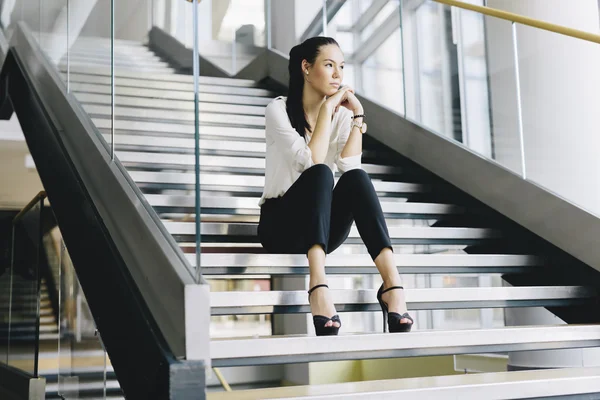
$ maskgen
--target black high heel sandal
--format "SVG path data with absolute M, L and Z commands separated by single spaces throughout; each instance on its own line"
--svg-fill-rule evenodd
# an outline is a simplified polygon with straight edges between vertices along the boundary
M 317 315 L 313 316 L 313 320 L 315 331 L 317 336 L 325 336 L 338 335 L 339 328 L 341 327 L 341 320 L 337 314 L 330 318 L 321 315 Z M 310 303 L 310 296 L 313 291 L 318 288 L 323 287 L 329 288 L 327 284 L 320 284 L 315 286 L 308 291 L 308 297 Z M 330 321 L 340 324 L 337 326 L 332 326 L 328 327 L 324 326 Z
M 386 321 L 389 326 L 390 333 L 403 332 L 410 332 L 414 321 L 408 312 L 401 314 L 393 312 L 388 312 L 388 306 L 382 299 L 382 295 L 387 292 L 391 290 L 398 289 L 405 289 L 401 286 L 393 286 L 387 289 L 383 290 L 383 283 L 377 293 L 377 299 L 382 309 L 383 315 L 383 332 L 386 333 Z M 399 322 L 404 318 L 409 319 L 410 323 L 407 322 L 403 323 Z

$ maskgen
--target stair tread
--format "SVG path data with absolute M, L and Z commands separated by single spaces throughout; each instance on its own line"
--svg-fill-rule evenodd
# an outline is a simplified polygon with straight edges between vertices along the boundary
M 408 310 L 456 309 L 473 308 L 490 308 L 516 306 L 522 307 L 579 304 L 585 299 L 588 303 L 597 301 L 598 291 L 592 287 L 576 286 L 542 286 L 540 287 L 486 287 L 452 288 L 404 289 Z M 310 313 L 310 307 L 306 290 L 296 291 L 233 291 L 211 292 L 210 299 L 212 315 L 278 313 Z M 338 312 L 353 311 L 376 311 L 380 309 L 376 298 L 377 290 L 348 290 L 330 289 L 331 298 Z
M 231 392 L 208 392 L 207 400 L 238 400 L 300 398 L 315 399 L 343 398 L 368 399 L 438 400 L 454 398 L 471 398 L 475 392 L 475 397 L 481 399 L 519 399 L 526 393 L 532 397 L 539 398 L 564 394 L 580 394 L 600 392 L 600 367 L 578 367 L 574 368 L 567 368 L 525 371 L 502 372 L 392 379 L 329 384 L 297 386 L 246 390 L 238 390 Z
M 487 228 L 437 227 L 416 227 L 394 226 L 396 227 L 389 227 L 390 238 L 434 238 L 457 239 L 486 239 L 502 237 L 502 232 L 498 230 Z M 208 222 L 201 223 L 202 235 L 225 235 L 256 236 L 257 223 L 247 223 Z M 171 234 L 195 235 L 195 223 L 191 222 L 176 222 L 163 220 L 163 224 Z M 350 237 L 359 237 L 356 227 L 353 227 L 350 232 Z
M 172 137 L 175 135 L 193 136 L 196 132 L 193 124 L 170 123 L 150 121 L 132 121 L 115 119 L 115 128 L 117 133 L 123 132 L 123 130 L 136 132 L 141 132 L 140 135 L 146 135 L 150 132 L 161 133 L 161 137 Z M 240 126 L 211 126 L 202 124 L 200 127 L 200 135 L 205 135 L 226 137 L 264 140 L 265 136 L 264 129 L 239 127 Z M 111 129 L 111 119 L 100 117 L 93 117 L 92 120 L 98 129 Z
M 190 168 L 195 166 L 195 156 L 192 154 L 162 153 L 119 151 L 115 153 L 121 162 L 128 164 L 140 163 L 156 169 L 164 168 L 164 165 L 175 166 L 180 166 Z M 239 157 L 223 156 L 201 155 L 200 160 L 201 166 L 208 166 L 232 168 L 242 168 L 250 170 L 254 170 L 258 173 L 264 171 L 265 165 L 265 159 L 261 157 Z M 402 171 L 402 167 L 372 164 L 362 164 L 362 168 L 369 174 L 400 174 Z M 428 186 L 421 184 L 410 184 L 415 185 Z
M 367 359 L 425 355 L 466 354 L 485 352 L 500 352 L 522 350 L 531 350 L 594 347 L 600 346 L 600 325 L 553 325 L 551 326 L 527 326 L 486 329 L 469 329 L 448 331 L 420 330 L 399 334 L 343 334 L 333 337 L 319 337 L 303 335 L 255 338 L 229 339 L 215 339 L 210 342 L 210 352 L 214 367 L 279 363 L 340 360 L 349 359 Z
M 143 88 L 120 86 L 115 87 L 115 94 L 120 95 L 138 97 L 149 97 L 171 99 L 194 99 L 194 93 L 192 90 L 186 91 L 174 91 L 165 89 Z M 275 96 L 273 92 L 261 88 L 233 86 L 222 86 L 204 85 L 198 89 L 203 93 L 208 93 L 232 95 L 239 95 L 274 98 Z M 112 89 L 110 85 L 74 82 L 69 85 L 71 85 L 71 90 L 77 92 L 85 92 L 101 94 L 111 94 Z M 147 68 L 140 68 L 141 72 L 154 73 L 159 73 L 168 71 L 168 69 L 163 67 Z M 128 67 L 131 70 L 135 67 Z M 80 66 L 85 64 L 78 63 Z M 127 68 L 120 67 L 125 70 Z
M 544 267 L 544 261 L 541 257 L 527 255 L 486 254 L 482 255 L 472 254 L 395 254 L 396 263 L 401 274 L 420 273 L 513 273 L 532 271 Z M 200 255 L 203 274 L 207 276 L 216 275 L 302 275 L 309 272 L 306 255 L 282 254 L 222 253 L 208 253 L 204 252 Z M 334 252 L 326 258 L 325 266 L 327 274 L 377 274 L 372 260 L 368 254 L 338 254 Z M 196 254 L 185 253 L 185 255 L 190 265 L 196 266 Z
M 169 74 L 148 73 L 129 71 L 115 71 L 115 78 L 130 78 L 140 80 L 142 83 L 149 80 L 156 80 L 170 82 L 193 83 L 193 76 L 188 74 L 167 73 Z M 257 83 L 252 80 L 233 78 L 220 78 L 216 77 L 200 76 L 198 81 L 202 84 L 210 84 L 232 86 L 239 86 L 256 87 Z M 71 67 L 69 71 L 73 74 L 77 74 L 93 76 L 101 76 L 110 79 L 111 73 L 110 68 L 106 68 L 94 66 L 88 67 Z M 60 71 L 66 73 L 66 69 Z M 154 54 L 150 52 L 149 54 Z
M 395 254 L 395 262 L 398 267 L 407 267 L 416 265 L 455 266 L 453 265 L 472 266 L 543 266 L 543 259 L 537 256 L 529 255 L 483 254 Z M 230 254 L 224 253 L 215 254 L 203 253 L 201 257 L 202 268 L 229 266 L 238 266 L 255 267 L 266 266 L 270 267 L 281 266 L 288 266 L 299 267 L 307 265 L 306 255 L 300 254 L 257 254 L 235 253 Z M 369 254 L 331 254 L 326 258 L 325 265 L 331 267 L 362 266 L 373 267 L 373 262 Z M 194 254 L 186 254 L 189 259 L 196 259 Z
M 194 101 L 167 99 L 161 99 L 125 96 L 115 96 L 115 107 L 138 107 L 148 110 L 171 110 L 190 113 L 194 114 L 195 106 Z M 231 114 L 265 116 L 265 106 L 256 104 L 225 104 L 213 101 L 206 101 L 200 98 L 199 109 L 203 112 L 210 112 L 221 113 L 229 115 Z M 79 102 L 85 105 L 91 104 L 104 105 L 110 105 L 112 100 L 110 95 L 80 92 L 73 92 Z
M 465 209 L 459 206 L 449 204 L 408 202 L 404 201 L 384 198 L 380 202 L 384 213 L 396 213 L 405 214 L 414 213 L 438 215 L 439 214 L 463 213 Z M 241 209 L 253 210 L 254 214 L 258 214 L 260 209 L 258 202 L 258 192 L 256 197 L 237 197 L 215 196 L 207 196 L 205 192 L 201 192 L 201 199 L 200 204 L 203 209 L 235 209 L 236 214 L 248 214 Z M 145 196 L 148 201 L 153 207 L 164 208 L 195 208 L 195 196 L 189 195 L 175 195 L 169 194 L 162 195 L 146 194 Z M 402 185 L 384 182 L 379 185 L 375 184 L 376 191 L 402 191 Z
M 90 115 L 107 117 L 113 114 L 118 120 L 129 119 L 147 119 L 165 121 L 176 121 L 174 122 L 186 121 L 192 123 L 195 121 L 195 114 L 193 110 L 179 110 L 157 109 L 136 107 L 120 106 L 116 106 L 113 111 L 111 105 L 83 104 L 82 107 Z M 251 126 L 264 128 L 265 124 L 265 119 L 264 115 L 254 115 L 228 114 L 200 109 L 199 113 L 202 123 L 229 125 Z

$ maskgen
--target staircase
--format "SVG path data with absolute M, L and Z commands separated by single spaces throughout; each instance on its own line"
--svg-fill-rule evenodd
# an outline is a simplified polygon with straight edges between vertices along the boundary
M 584 281 L 558 284 L 501 286 L 500 275 L 529 276 L 559 274 L 561 266 L 549 258 L 539 240 L 414 163 L 367 136 L 364 141 L 363 168 L 370 174 L 387 219 L 399 271 L 405 279 L 407 304 L 416 321 L 411 334 L 381 334 L 381 319 L 376 298 L 377 272 L 354 227 L 347 242 L 326 259 L 333 299 L 344 323 L 340 337 L 321 337 L 278 330 L 280 315 L 310 313 L 304 282 L 290 291 L 290 278 L 309 274 L 305 255 L 266 255 L 256 236 L 265 165 L 264 108 L 278 93 L 248 80 L 200 77 L 200 152 L 202 274 L 216 290 L 211 294 L 212 328 L 211 356 L 213 367 L 251 366 L 344 360 L 354 360 L 576 348 L 600 346 L 600 329 L 595 324 L 504 327 L 501 313 L 497 313 L 491 326 L 483 326 L 477 317 L 468 325 L 451 326 L 452 319 L 434 326 L 429 310 L 501 309 L 511 307 L 552 307 L 565 310 L 597 304 L 599 292 Z M 194 108 L 191 76 L 178 74 L 141 44 L 122 41 L 116 43 L 115 153 L 193 265 L 196 261 L 194 210 Z M 540 397 L 556 393 L 571 394 L 597 390 L 599 370 L 591 368 L 402 379 L 321 386 L 266 389 L 209 394 L 209 399 L 292 398 L 330 398 L 334 393 L 352 398 L 448 398 L 468 395 L 472 398 L 518 398 L 526 392 Z M 72 49 L 69 81 L 70 89 L 106 139 L 110 141 L 111 115 L 111 81 L 108 67 L 94 51 L 108 45 L 99 39 L 81 38 Z M 487 286 L 461 287 L 468 276 L 477 281 L 479 276 L 489 277 Z M 422 287 L 434 274 L 444 275 L 443 287 Z M 239 337 L 236 327 L 253 329 L 261 337 Z M 374 314 L 354 326 L 356 312 Z M 253 290 L 255 284 L 271 290 Z M 564 384 L 577 378 L 578 385 Z M 237 338 L 224 337 L 224 331 Z

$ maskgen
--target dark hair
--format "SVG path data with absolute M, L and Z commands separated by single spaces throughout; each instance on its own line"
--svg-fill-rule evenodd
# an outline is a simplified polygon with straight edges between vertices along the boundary
M 289 118 L 292 125 L 299 134 L 303 137 L 305 136 L 305 128 L 312 132 L 312 128 L 306 119 L 302 102 L 303 90 L 305 81 L 302 66 L 302 62 L 305 58 L 309 64 L 314 64 L 322 46 L 334 44 L 339 47 L 339 45 L 333 38 L 319 36 L 307 39 L 302 43 L 293 47 L 289 53 L 290 57 L 288 66 L 289 76 L 289 86 L 286 109 Z

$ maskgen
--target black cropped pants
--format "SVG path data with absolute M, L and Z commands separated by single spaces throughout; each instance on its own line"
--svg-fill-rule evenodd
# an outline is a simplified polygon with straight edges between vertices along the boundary
M 373 261 L 384 248 L 392 248 L 388 230 L 379 200 L 368 174 L 362 169 L 351 170 L 343 174 L 334 189 L 334 179 L 330 168 L 323 164 L 317 164 L 304 171 L 298 179 L 282 197 L 269 199 L 262 205 L 258 230 L 260 242 L 269 253 L 290 254 L 305 254 L 316 244 L 321 245 L 327 254 L 338 248 L 348 237 L 353 221 L 355 221 L 358 231 Z

